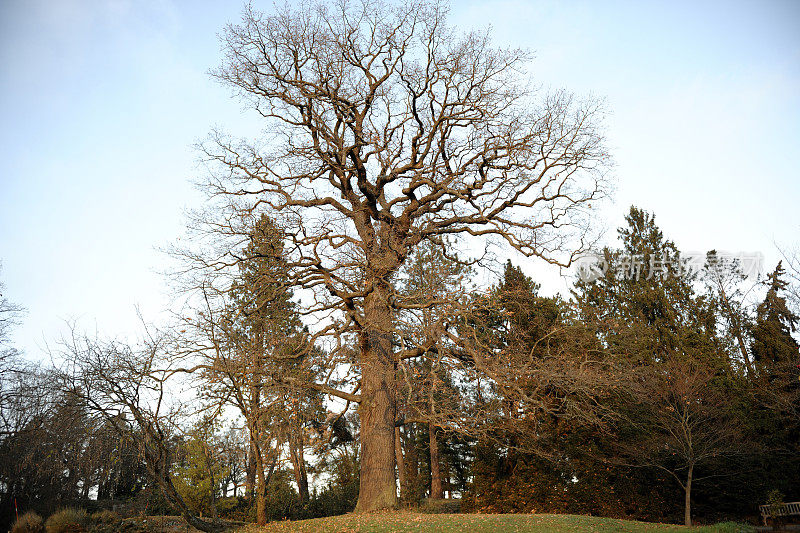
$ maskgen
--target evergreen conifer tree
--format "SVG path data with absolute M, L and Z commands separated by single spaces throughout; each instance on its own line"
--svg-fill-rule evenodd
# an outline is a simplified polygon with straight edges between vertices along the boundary
M 788 362 L 798 363 L 798 351 L 800 346 L 793 335 L 797 329 L 799 317 L 790 310 L 784 295 L 788 285 L 784 278 L 785 272 L 780 261 L 774 271 L 767 276 L 766 284 L 768 288 L 764 301 L 758 306 L 756 323 L 753 329 L 753 343 L 752 350 L 755 361 L 762 367 L 784 364 Z

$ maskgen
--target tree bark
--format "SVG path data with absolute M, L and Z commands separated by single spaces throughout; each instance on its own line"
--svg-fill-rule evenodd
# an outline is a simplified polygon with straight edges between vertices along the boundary
M 251 447 L 253 455 L 256 481 L 254 489 L 256 504 L 256 518 L 258 526 L 267 524 L 266 504 L 267 486 L 275 466 L 276 461 L 273 459 L 268 474 L 266 471 L 264 458 L 260 443 L 258 441 L 260 433 L 257 427 L 250 427 Z
M 263 461 L 259 461 L 260 465 L 257 469 L 256 476 L 257 474 L 257 485 L 255 490 L 256 496 L 256 518 L 257 524 L 262 526 L 267 524 L 266 504 L 267 482 L 263 467 Z
M 359 414 L 361 425 L 361 464 L 359 497 L 355 512 L 364 512 L 397 507 L 395 468 L 395 431 L 396 408 L 395 363 L 392 352 L 392 312 L 389 299 L 391 293 L 389 283 L 383 279 L 374 279 L 370 293 L 366 296 L 364 304 L 365 326 L 360 334 L 361 376 L 361 401 L 359 405 Z
M 437 435 L 437 427 L 430 423 L 429 428 L 429 444 L 430 450 L 431 476 L 430 499 L 443 499 L 443 491 L 440 466 L 439 461 L 439 449 Z
M 691 494 L 693 475 L 693 471 L 694 465 L 693 463 L 689 465 L 685 487 L 685 509 L 684 514 L 685 524 L 688 528 L 692 526 L 691 513 Z
M 249 445 L 247 455 L 244 488 L 245 492 L 245 496 L 251 500 L 254 498 L 255 492 L 256 469 L 254 452 L 252 444 Z
M 179 507 L 182 515 L 188 524 L 194 528 L 207 533 L 218 533 L 226 530 L 228 528 L 225 525 L 217 522 L 209 522 L 193 514 L 185 504 L 170 480 L 168 483 L 158 482 L 167 500 Z
M 302 436 L 295 436 L 290 437 L 289 444 L 290 457 L 292 464 L 295 481 L 298 487 L 299 498 L 301 503 L 306 503 L 310 500 L 308 481 L 307 471 L 304 458 Z
M 405 458 L 404 462 L 406 467 L 406 492 L 403 497 L 406 501 L 414 503 L 418 502 L 420 498 L 419 466 L 419 462 L 417 450 L 416 433 L 413 424 L 408 426 L 407 425 Z

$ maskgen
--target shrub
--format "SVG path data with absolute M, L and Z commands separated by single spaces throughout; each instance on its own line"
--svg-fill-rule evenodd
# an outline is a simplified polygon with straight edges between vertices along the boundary
M 47 533 L 81 533 L 86 531 L 86 527 L 88 520 L 88 516 L 85 510 L 72 508 L 65 508 L 59 510 L 48 518 L 45 524 Z
M 220 518 L 239 521 L 248 521 L 251 513 L 252 504 L 247 498 L 240 496 L 232 497 L 221 498 L 216 501 L 216 507 Z
M 91 516 L 92 522 L 100 524 L 109 524 L 119 522 L 121 519 L 117 513 L 113 511 L 105 509 L 94 513 Z
M 14 523 L 10 531 L 12 533 L 44 533 L 44 529 L 43 520 L 41 516 L 34 512 L 27 512 L 18 518 Z
M 784 501 L 784 497 L 783 493 L 776 489 L 774 489 L 768 494 L 766 504 L 772 506 L 772 511 L 776 511 L 781 508 L 785 505 Z

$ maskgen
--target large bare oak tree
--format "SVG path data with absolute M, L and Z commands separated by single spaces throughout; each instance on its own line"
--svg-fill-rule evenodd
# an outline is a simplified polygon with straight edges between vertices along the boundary
M 305 314 L 316 321 L 315 335 L 351 335 L 359 348 L 352 366 L 358 371 L 358 384 L 346 391 L 318 384 L 319 390 L 359 404 L 361 451 L 359 511 L 391 507 L 397 504 L 395 479 L 396 369 L 399 360 L 419 356 L 434 348 L 426 344 L 396 349 L 396 317 L 409 303 L 400 298 L 392 280 L 413 249 L 425 240 L 441 247 L 478 239 L 498 243 L 555 264 L 566 265 L 590 243 L 590 203 L 603 195 L 608 158 L 598 126 L 602 109 L 596 102 L 577 100 L 565 92 L 538 94 L 523 73 L 528 57 L 523 51 L 494 49 L 487 34 L 458 34 L 447 26 L 447 8 L 439 3 L 342 2 L 280 8 L 270 16 L 246 7 L 241 23 L 227 27 L 223 35 L 224 60 L 213 76 L 236 90 L 248 107 L 264 117 L 265 135 L 256 141 L 242 140 L 217 132 L 202 147 L 211 171 L 206 190 L 216 199 L 217 230 L 243 236 L 248 232 L 236 222 L 266 211 L 286 232 L 290 284 L 304 291 Z M 328 351 L 331 358 L 352 352 L 341 342 Z M 210 266 L 232 265 L 236 255 L 220 255 Z

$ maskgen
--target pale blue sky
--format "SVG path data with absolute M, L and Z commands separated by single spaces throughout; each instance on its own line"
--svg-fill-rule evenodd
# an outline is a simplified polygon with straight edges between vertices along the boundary
M 216 125 L 235 133 L 254 130 L 257 124 L 204 73 L 220 61 L 216 35 L 226 22 L 237 20 L 243 3 L 153 0 L 0 0 L 0 258 L 7 296 L 30 311 L 16 337 L 20 346 L 35 358 L 44 342 L 61 335 L 64 319 L 76 318 L 109 334 L 127 334 L 136 327 L 135 304 L 153 319 L 169 304 L 160 274 L 166 259 L 153 247 L 170 243 L 182 232 L 182 210 L 199 202 L 189 182 L 197 173 L 192 145 Z M 778 258 L 773 243 L 799 244 L 800 232 L 800 0 L 744 2 L 676 1 L 650 2 L 453 2 L 451 22 L 464 29 L 492 25 L 497 43 L 528 48 L 536 53 L 532 71 L 539 84 L 606 98 L 609 107 L 608 136 L 616 162 L 617 193 L 602 222 L 614 230 L 631 202 L 655 212 L 663 229 L 684 250 L 762 251 L 770 269 Z M 552 289 L 558 286 L 557 274 L 531 271 Z M 254 4 L 271 10 L 271 2 Z

